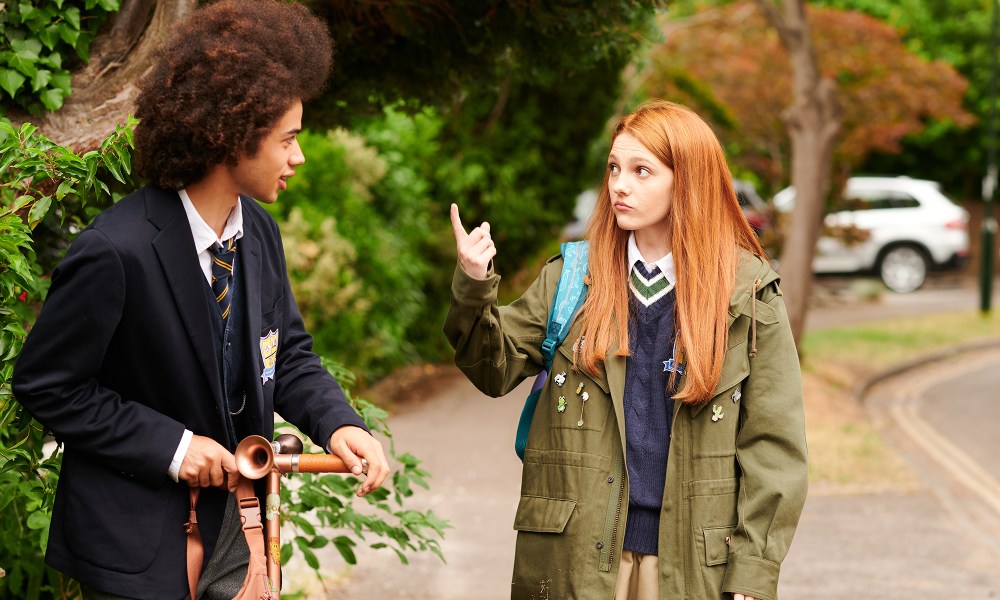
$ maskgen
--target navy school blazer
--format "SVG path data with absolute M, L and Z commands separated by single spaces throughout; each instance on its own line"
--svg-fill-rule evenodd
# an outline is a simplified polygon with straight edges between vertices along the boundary
M 226 444 L 225 403 L 205 285 L 186 214 L 177 192 L 145 186 L 99 215 L 77 238 L 53 274 L 47 300 L 14 368 L 13 390 L 20 403 L 64 445 L 63 462 L 53 510 L 46 562 L 61 572 L 104 591 L 145 599 L 179 600 L 186 593 L 186 535 L 183 529 L 189 506 L 187 485 L 170 480 L 167 470 L 185 429 Z M 290 289 L 280 236 L 276 223 L 253 199 L 242 197 L 244 231 L 237 260 L 243 261 L 240 297 L 246 304 L 246 408 L 251 431 L 272 439 L 275 410 L 324 448 L 333 430 L 345 425 L 365 426 L 315 354 Z M 199 505 L 199 524 L 208 548 L 218 533 L 226 497 L 225 491 L 204 489 Z M 265 338 L 277 331 L 278 341 L 273 377 L 264 377 Z

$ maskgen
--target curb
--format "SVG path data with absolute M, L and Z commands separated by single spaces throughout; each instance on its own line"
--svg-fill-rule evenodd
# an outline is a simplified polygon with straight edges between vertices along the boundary
M 937 352 L 931 353 L 908 360 L 871 375 L 854 387 L 853 395 L 856 401 L 863 404 L 868 391 L 877 384 L 889 378 L 918 367 L 941 360 L 954 357 L 969 352 L 991 349 L 1000 348 L 1000 338 L 989 338 L 984 340 L 956 345 Z

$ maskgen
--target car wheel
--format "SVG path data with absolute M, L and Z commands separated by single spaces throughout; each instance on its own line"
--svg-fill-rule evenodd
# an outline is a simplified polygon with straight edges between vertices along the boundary
M 917 247 L 905 245 L 893 247 L 884 252 L 879 262 L 878 271 L 882 282 L 891 290 L 898 293 L 906 293 L 914 291 L 920 288 L 926 280 L 929 267 L 929 263 L 925 253 Z

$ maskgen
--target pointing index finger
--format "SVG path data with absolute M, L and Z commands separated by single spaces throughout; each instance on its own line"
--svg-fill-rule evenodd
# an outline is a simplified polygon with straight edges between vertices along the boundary
M 457 241 L 461 241 L 468 237 L 468 235 L 461 221 L 457 204 L 452 203 L 450 212 L 451 222 L 453 227 L 453 231 Z

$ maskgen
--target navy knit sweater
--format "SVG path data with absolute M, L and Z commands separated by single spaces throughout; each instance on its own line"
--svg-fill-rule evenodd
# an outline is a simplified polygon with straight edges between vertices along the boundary
M 629 509 L 623 548 L 636 552 L 654 555 L 658 554 L 659 513 L 662 506 L 674 402 L 672 389 L 667 389 L 670 373 L 664 371 L 664 362 L 671 357 L 674 339 L 675 291 L 671 291 L 647 307 L 630 293 L 629 335 L 630 354 L 627 358 L 624 397 L 626 444 L 626 457 L 629 479 Z

